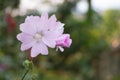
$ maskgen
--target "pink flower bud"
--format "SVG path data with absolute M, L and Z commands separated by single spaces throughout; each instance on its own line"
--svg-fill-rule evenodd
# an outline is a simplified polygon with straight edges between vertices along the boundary
M 69 48 L 72 42 L 72 39 L 70 39 L 70 35 L 68 34 L 64 34 L 62 35 L 58 38 L 57 38 L 56 42 L 57 50 L 59 47 L 60 51 L 64 52 L 62 51 L 64 51 L 63 47 Z

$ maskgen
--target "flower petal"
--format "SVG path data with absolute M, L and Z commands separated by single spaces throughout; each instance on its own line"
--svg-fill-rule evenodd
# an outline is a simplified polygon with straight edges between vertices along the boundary
M 46 30 L 47 29 L 49 24 L 47 24 L 48 20 L 48 13 L 45 13 L 41 14 L 41 16 L 39 22 L 37 27 L 36 25 L 38 32 L 40 32 L 43 30 Z
M 34 23 L 22 23 L 20 26 L 20 30 L 25 33 L 33 35 L 36 33 L 36 28 L 35 24 L 37 23 L 32 22 Z
M 49 24 L 48 29 L 53 30 L 55 30 L 57 28 L 57 24 L 59 24 L 55 21 L 57 20 L 55 15 L 53 15 L 49 18 L 48 22 L 48 26 Z
M 32 16 L 27 16 L 25 20 L 25 22 L 34 22 L 40 20 L 40 17 L 39 16 L 35 16 L 31 15 Z
M 55 48 L 56 43 L 54 39 L 45 37 L 42 38 L 43 41 L 48 47 Z
M 49 21 L 53 22 L 57 22 L 55 21 L 57 20 L 55 15 L 52 15 L 49 19 Z
M 25 33 L 21 33 L 17 35 L 17 39 L 22 42 L 26 44 L 31 42 L 35 40 L 34 39 L 33 36 L 30 35 Z
M 61 35 L 64 31 L 64 26 L 63 28 L 64 24 L 60 22 L 58 22 L 56 30 L 57 33 Z
M 45 38 L 54 39 L 58 37 L 59 35 L 60 34 L 56 31 L 47 31 L 43 33 Z
M 40 24 L 40 17 L 38 16 L 27 16 L 27 18 L 26 19 L 24 24 L 23 22 L 20 26 L 20 30 L 24 32 L 25 33 L 31 34 L 32 35 L 36 33 L 37 31 L 38 25 L 41 29 L 39 22 Z
M 41 14 L 41 19 L 44 20 L 48 19 L 48 13 L 45 13 Z
M 21 51 L 24 51 L 32 47 L 35 43 L 35 41 L 32 42 L 27 44 L 23 43 L 21 45 Z
M 31 16 L 27 16 L 25 20 L 25 22 L 30 21 L 35 17 L 32 15 Z
M 40 53 L 44 55 L 48 55 L 48 49 L 46 45 L 42 42 L 38 43 L 37 43 L 32 47 L 31 52 L 31 57 L 36 57 L 39 53 L 40 55 Z

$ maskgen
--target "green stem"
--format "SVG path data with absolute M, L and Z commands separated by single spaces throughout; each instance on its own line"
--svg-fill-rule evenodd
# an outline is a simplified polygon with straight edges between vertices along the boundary
M 25 77 L 29 71 L 29 69 L 27 70 L 26 71 L 21 80 L 24 80 Z

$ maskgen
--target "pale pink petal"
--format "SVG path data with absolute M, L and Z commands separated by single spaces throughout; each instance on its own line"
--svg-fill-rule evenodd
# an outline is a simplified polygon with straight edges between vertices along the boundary
M 21 45 L 21 51 L 24 51 L 30 49 L 35 43 L 35 41 L 32 42 L 27 44 L 23 43 Z
M 54 39 L 51 39 L 43 37 L 42 39 L 43 41 L 48 47 L 55 48 L 56 43 Z
M 27 16 L 25 20 L 25 22 L 30 21 L 35 17 L 32 15 L 31 16 Z
M 26 44 L 31 42 L 35 40 L 34 39 L 33 36 L 30 35 L 25 33 L 21 33 L 17 35 L 17 39 L 22 42 Z
M 39 25 L 40 21 L 40 17 L 38 16 L 28 16 L 25 21 L 25 23 L 23 23 L 20 25 L 20 29 L 21 31 L 32 35 L 36 33 L 37 31 L 38 25 L 40 29 L 40 23 Z
M 31 52 L 31 57 L 35 57 L 40 54 L 47 55 L 48 55 L 48 49 L 46 45 L 42 42 L 38 43 L 37 43 L 32 47 Z
M 57 22 L 55 21 L 57 20 L 55 15 L 52 15 L 49 19 L 49 21 L 53 22 Z
M 49 18 L 48 23 L 49 26 L 47 27 L 51 30 L 55 30 L 57 27 L 58 23 L 55 21 L 57 20 L 55 15 L 53 15 Z
M 48 46 L 52 48 L 55 48 L 56 42 L 56 38 L 60 35 L 54 31 L 49 31 L 45 33 L 42 39 L 44 43 Z
M 44 37 L 47 38 L 51 39 L 55 39 L 61 34 L 56 31 L 47 31 L 45 32 L 44 33 Z
M 25 33 L 33 35 L 35 34 L 37 30 L 35 25 L 35 21 L 34 23 L 24 23 L 20 25 L 20 30 Z
M 47 20 L 48 18 L 48 13 L 42 13 L 41 16 L 42 21 L 43 20 Z
M 34 16 L 30 15 L 32 16 L 27 16 L 25 20 L 25 22 L 34 22 L 40 20 L 40 17 L 38 16 Z
M 45 25 L 46 26 L 47 21 L 48 23 L 48 13 L 43 13 L 42 15 L 41 13 L 40 23 L 41 25 L 39 26 L 43 26 L 43 29 Z
M 60 36 L 64 31 L 64 26 L 63 28 L 64 24 L 60 22 L 58 22 L 56 30 L 56 31 Z
M 45 30 L 47 29 L 49 25 L 47 24 L 48 22 L 48 13 L 43 13 L 42 15 L 41 13 L 41 17 L 40 20 L 38 24 L 40 25 L 38 26 L 37 27 L 38 31 Z

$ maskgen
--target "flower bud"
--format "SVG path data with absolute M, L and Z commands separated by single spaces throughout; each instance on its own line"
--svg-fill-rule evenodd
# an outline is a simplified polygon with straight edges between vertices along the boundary
M 32 69 L 33 65 L 33 62 L 28 60 L 26 60 L 23 62 L 23 66 L 24 66 L 26 70 Z
M 61 49 L 59 50 L 63 52 L 65 50 L 61 47 L 64 47 L 69 48 L 72 42 L 71 38 L 70 40 L 70 35 L 69 34 L 65 34 L 61 35 L 56 41 L 56 44 L 57 48 Z

